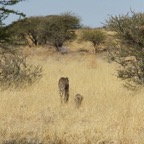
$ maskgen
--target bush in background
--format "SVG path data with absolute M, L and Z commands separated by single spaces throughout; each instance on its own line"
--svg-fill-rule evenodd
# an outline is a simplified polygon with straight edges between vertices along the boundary
M 94 53 L 96 54 L 99 50 L 99 45 L 105 41 L 106 37 L 104 33 L 105 32 L 100 31 L 102 30 L 94 29 L 87 29 L 89 30 L 84 30 L 82 33 L 81 38 L 82 40 L 89 41 L 93 44 L 94 48 Z

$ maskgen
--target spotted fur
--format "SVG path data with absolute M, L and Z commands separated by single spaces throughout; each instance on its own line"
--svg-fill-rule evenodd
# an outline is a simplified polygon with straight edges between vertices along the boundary
M 60 97 L 61 101 L 61 103 L 67 103 L 69 99 L 69 79 L 66 77 L 67 78 L 61 77 L 59 80 L 58 84 Z
M 76 94 L 75 99 L 74 99 L 76 107 L 79 108 L 81 105 L 83 100 L 83 96 L 79 94 Z

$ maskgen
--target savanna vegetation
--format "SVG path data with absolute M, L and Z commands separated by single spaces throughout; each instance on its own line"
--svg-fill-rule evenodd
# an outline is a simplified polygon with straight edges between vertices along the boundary
M 25 14 L 7 9 L 8 5 L 13 5 L 23 0 L 17 0 L 15 1 L 1 1 L 0 3 L 2 12 L 0 16 L 1 27 L 0 28 L 0 90 L 0 143 L 5 144 L 144 144 L 144 124 L 143 119 L 144 115 L 143 78 L 143 30 L 144 14 L 131 11 L 129 14 L 120 16 L 111 16 L 106 23 L 106 28 L 82 28 L 79 17 L 71 13 L 66 13 L 58 15 L 43 16 L 37 17 L 25 17 L 7 26 L 3 25 L 3 20 L 8 17 L 9 13 L 17 14 L 23 16 Z M 58 88 L 58 81 L 60 77 L 68 77 L 69 81 L 69 99 L 67 104 L 61 104 Z M 75 105 L 75 95 L 81 96 L 82 99 L 79 105 Z M 122 85 L 125 84 L 130 88 L 141 86 L 141 89 L 127 89 Z M 67 53 L 61 53 L 62 46 L 68 50 Z M 108 63 L 112 60 L 115 63 Z
M 94 48 L 94 54 L 98 53 L 99 49 L 99 45 L 103 43 L 105 41 L 106 37 L 105 33 L 103 31 L 95 29 L 89 29 L 85 30 L 82 32 L 81 39 L 85 41 L 89 41 L 93 44 Z
M 34 48 L 37 51 L 41 50 L 41 54 L 30 56 L 30 62 L 34 64 L 36 63 L 43 66 L 44 75 L 38 83 L 26 89 L 20 90 L 6 90 L 0 92 L 1 101 L 0 106 L 0 127 L 1 143 L 28 144 L 43 144 L 52 143 L 71 144 L 75 143 L 88 144 L 99 143 L 97 144 L 106 143 L 112 143 L 117 144 L 126 143 L 130 144 L 132 143 L 136 144 L 143 143 L 144 138 L 143 135 L 143 130 L 144 125 L 143 120 L 143 105 L 144 103 L 143 90 L 136 92 L 129 91 L 122 86 L 122 82 L 117 79 L 114 65 L 108 63 L 103 59 L 99 58 L 95 58 L 95 56 L 90 54 L 74 54 L 61 55 L 60 53 L 47 55 L 50 53 L 46 49 L 38 48 Z M 70 89 L 70 95 L 68 105 L 61 105 L 58 87 L 58 81 L 61 76 L 65 76 L 69 77 Z M 82 105 L 79 109 L 75 108 L 74 97 L 78 93 L 82 94 L 84 98 Z
M 80 19 L 79 17 L 74 15 L 75 14 L 67 13 L 63 13 L 65 14 L 57 15 L 53 15 L 42 17 L 44 16 L 36 17 L 31 17 L 27 18 L 17 21 L 6 27 L 6 31 L 9 35 L 9 40 L 13 43 L 21 45 L 36 46 L 40 45 L 38 46 L 50 45 L 54 47 L 58 50 L 59 50 L 59 48 L 63 46 L 64 42 L 65 42 L 69 40 L 73 40 L 74 39 L 76 35 L 74 30 L 80 28 Z
M 10 88 L 18 88 L 28 86 L 32 84 L 42 77 L 42 68 L 41 66 L 37 66 L 29 65 L 26 61 L 26 60 L 25 56 L 21 55 L 23 54 L 14 47 L 16 47 L 16 43 L 13 42 L 15 41 L 11 39 L 11 32 L 9 32 L 8 27 L 10 26 L 4 26 L 3 20 L 4 21 L 10 14 L 14 14 L 20 16 L 25 17 L 25 14 L 7 8 L 8 6 L 12 6 L 24 0 L 17 0 L 13 1 L 9 0 L 11 1 L 0 1 L 0 87 L 5 89 Z
M 4 23 L 3 21 L 11 14 L 17 15 L 23 17 L 25 17 L 25 14 L 22 13 L 9 8 L 8 7 L 12 6 L 22 1 L 25 1 L 23 0 L 15 0 L 13 1 L 9 0 L 7 1 L 4 0 L 0 1 L 0 46 L 3 47 L 4 47 L 4 44 L 9 42 L 8 38 L 9 36 L 5 30 Z
M 131 86 L 142 85 L 143 87 L 144 81 L 144 14 L 142 13 L 136 13 L 132 11 L 131 12 L 125 15 L 119 16 L 113 16 L 107 21 L 109 29 L 116 32 L 116 35 L 119 40 L 120 41 L 114 44 L 113 44 L 109 47 L 111 60 L 112 60 L 119 64 L 120 66 L 119 70 L 118 71 L 118 75 L 121 79 L 126 80 L 127 84 L 127 86 Z

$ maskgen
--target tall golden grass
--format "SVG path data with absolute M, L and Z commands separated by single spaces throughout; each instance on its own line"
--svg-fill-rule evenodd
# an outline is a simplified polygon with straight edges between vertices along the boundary
M 30 63 L 43 65 L 44 75 L 40 82 L 29 88 L 22 90 L 0 91 L 0 143 L 10 144 L 15 143 L 30 143 L 37 144 L 41 143 L 48 144 L 144 144 L 144 99 L 143 90 L 136 92 L 129 91 L 122 86 L 122 83 L 116 76 L 115 66 L 108 63 L 104 60 L 91 55 L 86 55 L 70 54 L 64 55 L 56 54 L 53 56 L 48 55 L 44 57 L 33 56 L 33 59 L 29 59 Z M 58 89 L 58 81 L 61 76 L 69 77 L 70 85 L 70 97 L 68 105 L 61 105 Z M 84 98 L 81 108 L 76 110 L 74 103 L 74 96 L 78 93 L 82 94 Z

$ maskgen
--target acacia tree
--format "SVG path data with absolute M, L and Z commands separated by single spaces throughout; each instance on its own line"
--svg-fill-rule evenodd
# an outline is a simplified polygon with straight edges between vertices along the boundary
M 67 40 L 72 40 L 74 39 L 76 35 L 75 36 L 75 32 L 74 30 L 78 28 L 80 28 L 80 19 L 79 17 L 74 15 L 70 13 L 64 13 L 66 14 L 58 15 L 54 16 L 49 19 L 45 24 L 44 22 L 44 36 L 46 40 L 49 44 L 53 46 L 59 51 L 59 47 L 60 48 L 63 46 L 64 42 L 69 41 Z
M 71 14 L 72 13 L 64 13 L 66 14 L 59 15 L 55 15 L 41 16 L 31 17 L 20 20 L 13 23 L 7 27 L 7 30 L 10 35 L 10 39 L 15 43 L 24 44 L 31 46 L 34 45 L 44 45 L 48 44 L 54 46 L 58 51 L 60 47 L 62 47 L 65 41 L 72 40 L 75 38 L 75 29 L 79 28 L 80 26 L 80 21 L 79 17 L 76 16 Z
M 16 21 L 6 27 L 7 32 L 9 35 L 10 36 L 9 39 L 11 42 L 12 43 L 16 44 L 17 45 L 29 45 L 31 48 L 31 46 L 35 46 L 39 44 L 40 42 L 39 38 L 40 40 L 41 31 L 39 27 L 40 27 L 42 22 L 43 22 L 44 18 L 42 17 L 28 17 L 30 18 L 25 18 L 21 20 Z M 43 29 L 43 27 L 40 28 Z
M 111 18 L 107 21 L 107 25 L 110 30 L 115 31 L 117 37 L 120 41 L 118 46 L 116 45 L 111 45 L 109 49 L 111 59 L 120 65 L 120 69 L 118 71 L 118 77 L 126 81 L 127 84 L 132 86 L 135 85 L 144 85 L 144 13 L 136 13 L 132 11 L 130 11 L 132 12 L 125 15 L 113 16 L 109 17 Z

